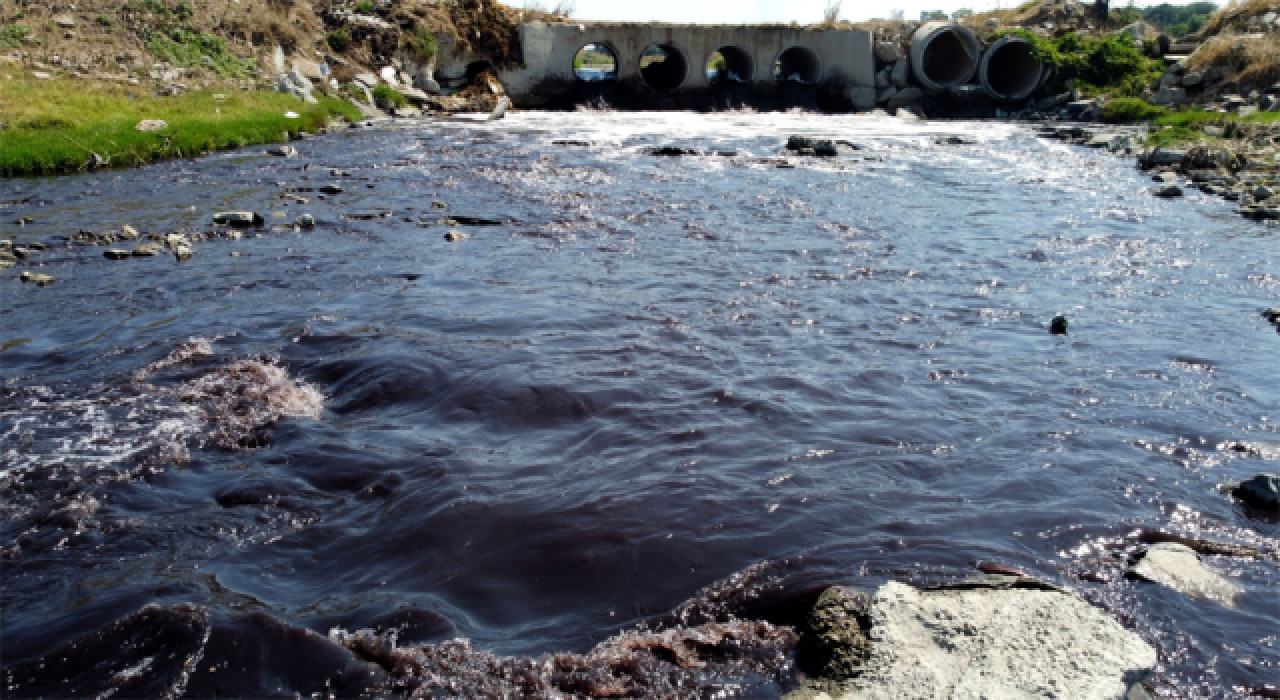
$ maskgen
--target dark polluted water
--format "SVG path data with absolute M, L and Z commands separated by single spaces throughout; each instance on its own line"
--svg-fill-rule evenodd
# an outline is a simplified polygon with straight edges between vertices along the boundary
M 1218 485 L 1280 468 L 1280 335 L 1258 312 L 1280 304 L 1280 242 L 1274 227 L 1243 221 L 1216 197 L 1156 200 L 1130 160 L 1041 140 L 1017 125 L 784 114 L 578 113 L 352 130 L 298 143 L 298 159 L 241 152 L 129 171 L 0 183 L 3 238 L 56 244 L 0 278 L 0 534 L 6 695 L 247 696 L 418 692 L 460 696 L 570 693 L 775 698 L 790 687 L 793 613 L 832 582 L 870 591 L 890 579 L 923 585 L 969 578 L 984 561 L 1017 568 L 1080 593 L 1159 650 L 1158 688 L 1165 697 L 1239 697 L 1279 676 L 1278 521 L 1220 495 Z M 1256 546 L 1263 558 L 1205 557 L 1243 590 L 1231 607 L 1123 578 L 1128 557 L 1151 531 Z M 257 210 L 266 227 L 194 243 L 195 256 L 104 260 L 102 246 L 65 246 L 78 229 L 226 234 L 210 220 L 220 210 Z M 789 133 L 848 140 L 861 148 L 833 159 L 778 158 Z M 662 158 L 645 152 L 656 145 L 697 149 L 706 155 Z M 57 277 L 47 288 L 17 282 L 25 268 Z M 448 226 L 449 216 L 499 220 L 496 226 Z M 316 216 L 313 231 L 288 225 L 302 212 Z M 1070 319 L 1067 336 L 1048 333 L 1057 314 Z

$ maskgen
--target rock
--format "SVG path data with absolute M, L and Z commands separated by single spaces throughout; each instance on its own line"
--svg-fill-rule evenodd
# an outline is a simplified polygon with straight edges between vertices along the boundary
M 511 105 L 510 99 L 504 96 L 500 98 L 497 104 L 490 114 L 489 119 L 490 121 L 494 121 L 502 119 L 505 116 Z
M 104 252 L 104 257 L 110 260 L 122 260 L 131 257 L 131 252 L 126 250 L 118 249 L 109 249 Z
M 270 155 L 280 157 L 294 157 L 298 155 L 297 150 L 291 146 L 286 145 L 282 146 L 276 146 L 268 148 L 266 152 Z
M 448 242 L 460 242 L 470 237 L 470 234 L 455 231 L 451 231 L 444 234 L 444 239 Z
M 128 225 L 123 225 L 119 236 L 121 240 L 135 240 L 139 238 L 139 234 L 135 229 Z
M 1070 92 L 1064 92 L 1054 96 L 1047 97 L 1035 103 L 1034 109 L 1038 110 L 1044 110 L 1055 109 L 1063 106 L 1070 102 L 1072 96 Z
M 168 124 L 163 120 L 154 119 L 156 120 L 143 120 L 137 123 L 135 129 L 140 132 L 154 132 L 163 130 L 168 128 Z
M 337 169 L 332 169 L 330 172 L 330 176 L 335 177 L 346 177 L 352 174 L 348 171 Z
M 457 224 L 471 226 L 501 226 L 503 222 L 499 220 L 476 217 L 457 215 L 452 215 L 449 220 Z
M 318 191 L 325 194 L 339 194 L 343 192 L 343 188 L 335 184 L 329 183 L 331 184 L 326 184 L 317 189 Z
M 900 88 L 907 88 L 909 75 L 909 60 L 904 57 L 899 59 L 895 62 L 893 70 L 890 76 L 890 81 L 892 85 Z
M 1188 546 L 1178 543 L 1167 542 L 1149 545 L 1140 560 L 1126 572 L 1127 576 L 1166 586 L 1194 598 L 1211 599 L 1229 606 L 1240 588 L 1205 566 L 1196 552 Z
M 1225 130 L 1223 127 L 1212 125 L 1207 125 L 1203 127 L 1203 132 L 1207 135 L 1214 137 L 1221 137 L 1225 135 Z
M 48 72 L 34 71 L 31 73 L 32 77 L 38 80 L 48 80 L 52 79 L 52 75 Z
M 433 79 L 426 74 L 422 74 L 417 77 L 414 82 L 414 86 L 430 94 L 439 94 L 441 91 L 439 84 Z
M 184 234 L 168 234 L 164 239 L 164 244 L 167 249 L 174 249 L 190 245 L 190 241 Z
M 1184 193 L 1180 186 L 1173 184 L 1168 184 L 1163 186 L 1151 189 L 1151 194 L 1158 197 L 1167 198 L 1171 198 L 1182 197 Z
M 430 98 L 429 94 L 419 89 L 410 87 L 400 89 L 400 93 L 416 106 L 420 106 L 426 103 Z
M 880 63 L 893 63 L 901 58 L 900 46 L 895 42 L 886 41 L 876 42 L 874 50 L 876 58 Z
M 139 245 L 132 251 L 132 255 L 138 257 L 144 257 L 157 256 L 163 249 L 163 245 L 156 243 L 147 243 Z
M 844 96 L 855 110 L 863 111 L 873 109 L 876 104 L 876 88 L 868 86 L 851 86 L 845 86 L 842 92 Z
M 1168 184 L 1169 183 L 1175 183 L 1180 179 L 1176 172 L 1166 171 L 1165 172 L 1157 173 L 1153 178 L 1155 181 Z
M 371 89 L 375 87 L 379 84 L 379 80 L 377 76 L 371 73 L 359 73 L 354 76 L 353 81 L 358 84 L 366 88 Z
M 1262 313 L 1263 317 L 1273 323 L 1280 323 L 1280 307 L 1274 307 L 1266 310 Z
M 1085 146 L 1091 148 L 1113 148 L 1116 144 L 1125 142 L 1126 137 L 1120 134 L 1097 134 L 1085 142 Z
M 871 627 L 868 615 L 869 599 L 865 594 L 850 593 L 837 586 L 833 586 L 822 593 L 804 620 L 801 639 L 797 649 L 797 660 L 809 674 L 828 679 L 844 680 L 858 676 L 871 651 L 870 643 L 863 629 Z
M 671 146 L 666 146 L 662 147 L 655 147 L 647 149 L 646 152 L 648 155 L 659 156 L 678 157 L 683 156 L 696 156 L 701 154 L 698 150 Z
M 416 118 L 421 117 L 422 111 L 415 107 L 399 107 L 391 109 L 392 116 L 399 118 Z
M 431 203 L 433 208 L 442 209 L 447 208 L 447 204 L 444 202 L 436 200 Z
M 1140 20 L 1126 26 L 1120 32 L 1127 34 L 1134 39 L 1141 41 L 1149 38 L 1154 39 L 1159 32 L 1155 27 L 1145 22 Z
M 1184 150 L 1157 148 L 1146 156 L 1143 160 L 1149 166 L 1172 165 L 1180 165 L 1188 153 Z
M 222 212 L 214 214 L 213 221 L 216 224 L 240 227 L 253 227 L 265 225 L 265 218 L 255 212 L 243 211 L 234 211 L 232 212 Z
M 901 107 L 911 106 L 919 104 L 923 99 L 923 91 L 917 87 L 907 87 L 900 90 L 889 99 L 886 106 L 889 109 L 897 109 Z
M 396 69 L 391 66 L 385 66 L 378 72 L 381 79 L 391 86 L 398 86 L 399 82 Z
M 1182 104 L 1188 100 L 1185 88 L 1181 87 L 1170 87 L 1162 85 L 1156 93 L 1150 97 L 1148 101 L 1152 104 L 1170 106 Z
M 180 262 L 189 260 L 193 257 L 194 253 L 193 249 L 188 246 L 179 246 L 174 248 L 175 259 Z
M 899 119 L 910 121 L 918 120 L 919 116 L 907 108 L 898 108 L 894 114 L 895 117 Z
M 295 226 L 304 229 L 309 229 L 314 228 L 316 224 L 314 217 L 310 214 L 302 214 L 294 222 Z
M 1202 71 L 1193 70 L 1188 72 L 1182 76 L 1181 81 L 1182 86 L 1186 88 L 1195 87 L 1203 84 L 1205 75 Z
M 1258 106 L 1248 105 L 1238 107 L 1236 112 L 1239 117 L 1246 117 L 1257 113 L 1259 110 Z
M 898 87 L 890 86 L 880 90 L 877 94 L 877 103 L 885 103 L 895 95 L 898 91 Z
M 890 86 L 890 77 L 892 70 L 891 68 L 885 68 L 875 74 L 875 86 L 878 90 L 882 90 Z
M 1050 333 L 1056 335 L 1065 335 L 1068 331 L 1069 323 L 1065 316 L 1058 315 L 1051 320 L 1050 327 Z
M 1264 185 L 1260 185 L 1251 192 L 1252 196 L 1258 200 L 1266 200 L 1271 198 L 1275 194 L 1272 189 Z
M 1280 510 L 1280 476 L 1265 473 L 1256 475 L 1245 481 L 1224 486 L 1222 490 L 1232 496 L 1250 505 L 1260 508 L 1272 510 Z M 1280 309 L 1272 309 L 1268 312 L 1275 312 L 1267 318 L 1274 323 L 1280 322 Z
M 42 287 L 50 285 L 55 281 L 55 277 L 45 274 L 40 274 L 28 272 L 23 272 L 20 276 L 20 280 L 24 283 L 31 283 Z
M 891 700 L 901 698 L 1122 698 L 1158 663 L 1155 651 L 1136 635 L 1075 595 L 1063 591 L 1012 587 L 980 587 L 955 590 L 921 591 L 895 581 L 882 586 L 872 599 L 870 610 L 872 648 L 859 676 L 842 685 L 844 700 L 864 699 Z M 816 700 L 830 699 L 824 692 Z
M 76 21 L 71 17 L 67 15 L 61 15 L 53 18 L 54 24 L 60 28 L 65 29 L 72 29 L 76 27 Z

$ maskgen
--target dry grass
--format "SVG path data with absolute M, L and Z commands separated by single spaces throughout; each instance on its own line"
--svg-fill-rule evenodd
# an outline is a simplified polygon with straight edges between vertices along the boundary
M 1274 0 L 1231 0 L 1227 5 L 1212 15 L 1200 35 L 1206 37 L 1214 36 L 1230 29 L 1252 17 L 1261 15 L 1271 11 L 1276 11 L 1280 4 Z
M 1249 38 L 1227 33 L 1214 36 L 1190 57 L 1190 68 L 1201 70 L 1217 66 L 1226 67 L 1229 71 L 1226 80 L 1242 85 L 1255 86 L 1269 85 L 1280 79 L 1280 35 L 1272 34 L 1259 38 Z

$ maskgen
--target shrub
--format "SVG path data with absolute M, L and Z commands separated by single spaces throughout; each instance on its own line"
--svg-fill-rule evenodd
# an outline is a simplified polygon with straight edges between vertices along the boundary
M 386 85 L 379 85 L 372 90 L 372 94 L 374 98 L 375 105 L 382 109 L 398 108 L 407 106 L 408 100 L 401 93 Z
M 340 52 L 345 52 L 351 43 L 352 37 L 349 31 L 345 28 L 340 28 L 330 32 L 325 35 L 326 42 L 333 51 Z
M 1064 83 L 1072 81 L 1086 93 L 1110 92 L 1120 96 L 1135 97 L 1141 95 L 1146 87 L 1162 74 L 1162 62 L 1146 57 L 1140 49 L 1134 47 L 1132 40 L 1124 34 L 1104 39 L 1086 39 L 1073 32 L 1052 40 L 1042 39 L 1025 30 L 1007 30 L 996 35 L 1016 35 L 1031 41 L 1037 56 L 1055 69 L 1055 79 Z
M 113 26 L 114 22 L 111 17 L 104 15 L 98 15 L 96 18 L 96 22 L 100 25 L 104 27 L 108 27 Z
M 219 75 L 235 77 L 239 77 L 252 70 L 255 64 L 253 59 L 240 60 L 227 51 L 224 40 L 212 35 L 192 32 L 182 29 L 175 29 L 167 33 L 153 33 L 147 41 L 147 48 L 156 57 L 175 65 L 187 67 L 203 65 L 205 56 L 210 57 L 212 67 Z
M 1124 97 L 1112 100 L 1104 105 L 1102 115 L 1104 121 L 1115 123 L 1145 121 L 1150 121 L 1168 115 L 1169 111 L 1162 107 L 1152 105 L 1141 99 L 1129 97 Z
M 0 47 L 5 48 L 10 48 L 19 46 L 30 33 L 30 28 L 24 24 L 14 24 L 0 27 Z
M 375 8 L 372 2 L 363 1 L 357 3 L 355 6 L 355 12 L 363 14 L 372 14 Z
M 404 40 L 406 46 L 420 63 L 425 63 L 437 54 L 438 46 L 436 36 L 424 26 L 420 26 L 411 32 L 405 35 Z

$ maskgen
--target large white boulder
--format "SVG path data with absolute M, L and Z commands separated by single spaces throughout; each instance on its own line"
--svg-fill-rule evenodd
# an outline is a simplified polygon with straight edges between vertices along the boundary
M 893 581 L 878 589 L 870 609 L 872 651 L 861 676 L 851 682 L 842 700 L 953 700 L 963 698 L 998 700 L 1057 697 L 1084 700 L 1119 700 L 1155 667 L 1158 655 L 1139 637 L 1075 595 L 1061 591 L 1014 588 L 986 588 L 922 591 Z

